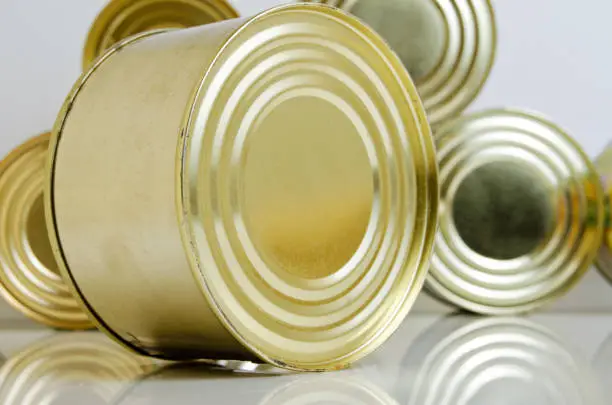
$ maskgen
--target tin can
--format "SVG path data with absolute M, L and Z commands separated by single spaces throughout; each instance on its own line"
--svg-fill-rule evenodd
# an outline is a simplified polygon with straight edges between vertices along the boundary
M 603 153 L 596 159 L 595 165 L 600 175 L 605 194 L 605 230 L 602 243 L 596 262 L 598 268 L 607 279 L 612 282 L 612 212 L 610 204 L 612 193 L 612 142 L 605 149 Z
M 8 405 L 27 405 L 79 403 L 96 404 L 111 404 L 139 377 L 150 373 L 159 366 L 151 359 L 138 356 L 122 348 L 101 334 L 87 332 L 56 335 L 42 339 L 10 358 L 0 370 L 0 403 Z
M 425 106 L 431 124 L 434 128 L 446 120 L 458 115 L 468 107 L 477 96 L 488 79 L 495 58 L 497 42 L 497 33 L 494 10 L 490 0 L 306 0 L 315 3 L 323 3 L 335 6 L 355 15 L 371 26 L 385 38 L 401 59 L 413 78 Z
M 437 171 L 434 147 L 424 110 L 409 76 L 398 59 L 379 36 L 352 17 L 324 5 L 298 4 L 272 9 L 257 16 L 187 29 L 147 33 L 118 44 L 79 80 L 64 107 L 54 129 L 46 206 L 54 251 L 63 274 L 101 330 L 140 353 L 170 359 L 198 358 L 247 360 L 258 358 L 280 367 L 301 370 L 327 370 L 341 368 L 369 353 L 386 340 L 407 314 L 423 283 L 435 234 L 438 196 Z
M 184 28 L 201 25 L 239 17 L 238 13 L 226 0 L 111 0 L 97 17 L 91 28 L 86 41 L 83 56 L 83 69 L 86 71 L 97 57 L 101 55 L 114 44 L 130 36 L 151 30 L 169 28 Z
M 604 196 L 595 167 L 574 140 L 555 124 L 535 114 L 513 110 L 491 110 L 455 119 L 445 124 L 435 133 L 440 169 L 441 198 L 442 204 L 439 229 L 427 286 L 435 295 L 463 309 L 484 314 L 502 315 L 532 311 L 558 298 L 573 287 L 593 263 L 603 233 L 604 211 Z
M 588 363 L 578 350 L 548 328 L 525 319 L 513 318 L 479 318 L 473 319 L 463 316 L 452 316 L 439 321 L 419 335 L 406 353 L 402 361 L 403 374 L 398 377 L 395 396 L 400 403 L 410 405 L 468 404 L 475 405 L 485 405 L 498 402 L 501 396 L 506 404 L 555 404 L 564 403 L 580 405 L 603 404 L 597 385 L 597 379 Z
M 44 213 L 43 193 L 45 185 L 45 168 L 50 135 L 45 133 L 26 142 L 14 150 L 0 162 L 0 231 L 0 292 L 9 304 L 32 319 L 53 327 L 75 329 L 85 329 L 93 326 L 60 277 L 58 266 L 53 255 L 48 235 Z

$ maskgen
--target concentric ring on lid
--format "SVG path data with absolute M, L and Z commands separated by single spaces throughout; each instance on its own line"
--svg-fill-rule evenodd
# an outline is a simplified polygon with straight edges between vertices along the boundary
M 113 45 L 128 37 L 144 32 L 158 29 L 171 28 L 184 28 L 206 24 L 239 17 L 237 12 L 226 0 L 111 0 L 107 6 L 100 12 L 91 28 L 87 38 L 83 56 L 83 67 L 86 71 L 91 65 L 93 61 Z
M 486 314 L 510 314 L 533 310 L 559 297 L 575 285 L 593 262 L 602 237 L 604 213 L 603 194 L 595 168 L 577 144 L 557 126 L 533 114 L 509 110 L 493 110 L 455 119 L 439 128 L 435 135 L 440 166 L 441 204 L 440 225 L 426 287 L 435 295 L 463 309 Z
M 312 369 L 328 368 L 344 359 L 361 358 L 396 328 L 420 290 L 435 233 L 438 194 L 436 162 L 430 133 L 419 98 L 402 64 L 373 31 L 332 8 L 309 5 L 296 5 L 267 11 L 241 28 L 227 43 L 203 81 L 191 116 L 182 156 L 184 235 L 197 277 L 205 280 L 205 289 L 221 318 L 242 343 L 269 362 Z
M 308 0 L 315 3 L 322 3 L 338 7 L 360 18 L 382 35 L 398 55 L 410 73 L 416 85 L 428 115 L 430 123 L 434 127 L 446 120 L 461 113 L 477 96 L 488 78 L 495 58 L 497 39 L 494 11 L 490 0 Z
M 46 133 L 30 140 L 17 148 L 0 162 L 0 292 L 9 303 L 18 310 L 33 319 L 53 327 L 71 329 L 85 329 L 94 327 L 62 279 L 50 245 L 45 219 L 43 195 L 45 184 L 45 171 L 50 135 Z

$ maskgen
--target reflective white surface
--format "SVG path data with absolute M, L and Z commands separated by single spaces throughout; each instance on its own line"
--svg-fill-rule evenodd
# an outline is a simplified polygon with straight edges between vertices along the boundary
M 306 404 L 499 405 L 604 405 L 612 392 L 612 316 L 581 316 L 550 315 L 523 319 L 509 318 L 432 317 L 412 316 L 383 348 L 363 362 L 348 370 L 322 374 L 296 374 L 249 363 L 228 362 L 219 364 L 171 364 L 135 358 L 98 333 L 59 333 L 25 324 L 0 324 L 0 403 L 4 405 L 23 404 L 120 404 L 124 405 L 191 404 Z

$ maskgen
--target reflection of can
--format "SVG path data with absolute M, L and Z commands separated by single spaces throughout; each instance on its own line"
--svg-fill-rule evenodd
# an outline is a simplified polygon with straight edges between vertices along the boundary
M 578 352 L 551 331 L 532 322 L 522 319 L 502 318 L 472 319 L 464 317 L 450 317 L 442 320 L 420 335 L 410 347 L 402 362 L 403 370 L 411 370 L 400 376 L 395 396 L 402 405 L 444 405 L 467 404 L 477 405 L 500 404 L 553 404 L 598 405 L 603 403 L 587 362 Z
M 226 0 L 111 0 L 96 19 L 90 30 L 85 46 L 83 58 L 83 66 L 86 71 L 95 59 L 104 53 L 108 48 L 127 37 L 151 30 L 173 28 L 184 28 L 201 25 L 239 17 L 236 11 Z
M 382 39 L 358 21 L 328 6 L 292 5 L 271 10 L 250 19 L 233 20 L 190 29 L 147 34 L 125 41 L 107 54 L 79 81 L 60 115 L 54 135 L 48 213 L 56 256 L 62 259 L 62 271 L 102 329 L 138 352 L 166 358 L 260 358 L 278 366 L 300 369 L 332 369 L 342 367 L 370 352 L 385 340 L 406 315 L 422 285 L 435 232 L 438 190 L 433 144 L 422 107 L 406 71 Z
M 112 405 L 164 405 L 172 403 L 184 405 L 202 405 L 202 393 L 206 392 L 206 403 L 217 404 L 282 405 L 311 405 L 327 404 L 350 405 L 360 404 L 369 405 L 398 405 L 388 394 L 359 373 L 347 370 L 333 375 L 322 375 L 306 376 L 301 374 L 277 375 L 255 369 L 249 372 L 238 373 L 227 370 L 212 368 L 208 365 L 180 363 L 162 368 L 133 385 L 123 393 Z M 171 387 L 176 388 L 176 382 L 181 382 L 180 389 L 168 389 Z
M 612 194 L 612 143 L 605 150 L 597 159 L 595 164 L 599 173 L 606 197 L 605 198 L 605 229 L 602 246 L 599 251 L 597 261 L 597 266 L 602 273 L 612 282 L 612 216 L 610 202 Z
M 109 404 L 139 377 L 151 372 L 158 366 L 148 358 L 137 356 L 110 341 L 102 334 L 91 332 L 54 335 L 30 346 L 23 351 L 9 359 L 0 370 L 0 403 L 8 405 L 17 404 L 26 405 L 78 403 L 95 404 Z
M 436 132 L 441 178 L 441 206 L 440 226 L 427 286 L 434 294 L 464 309 L 485 314 L 504 314 L 530 311 L 557 298 L 575 285 L 594 260 L 603 228 L 603 194 L 593 165 L 577 144 L 557 126 L 543 119 L 527 113 L 500 110 L 485 112 L 457 119 L 444 125 Z
M 88 328 L 92 325 L 62 280 L 49 241 L 44 214 L 43 195 L 49 135 L 44 134 L 30 140 L 17 148 L 0 162 L 0 199 L 1 203 L 0 216 L 0 291 L 5 299 L 18 310 L 33 319 L 54 327 L 75 329 Z
M 493 9 L 490 0 L 309 0 L 310 2 L 330 4 L 352 13 L 366 22 L 385 38 L 404 63 L 414 80 L 424 104 L 431 123 L 434 127 L 447 119 L 460 113 L 474 100 L 487 80 L 495 58 L 496 42 L 496 27 Z

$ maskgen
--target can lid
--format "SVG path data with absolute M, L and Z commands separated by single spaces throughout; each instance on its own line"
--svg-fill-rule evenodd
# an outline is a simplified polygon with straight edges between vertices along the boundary
M 0 162 L 0 199 L 2 203 L 0 211 L 0 293 L 11 305 L 32 319 L 53 327 L 71 329 L 82 329 L 94 327 L 60 277 L 58 266 L 54 258 L 49 239 L 45 219 L 43 194 L 49 137 L 47 133 L 30 140 L 17 148 Z
M 579 280 L 593 262 L 602 237 L 604 215 L 603 192 L 594 166 L 576 143 L 556 125 L 531 113 L 508 110 L 492 110 L 452 120 L 440 127 L 436 134 L 441 177 L 441 208 L 440 223 L 427 288 L 437 296 L 467 310 L 485 314 L 510 314 L 533 310 L 565 293 Z
M 130 36 L 151 30 L 169 28 L 186 28 L 239 17 L 238 12 L 225 0 L 111 0 L 97 17 L 91 28 L 85 44 L 83 58 L 83 67 L 86 71 L 91 65 L 93 61 L 113 45 Z
M 605 277 L 612 283 L 612 210 L 610 204 L 612 196 L 612 144 L 611 142 L 597 159 L 595 164 L 600 176 L 605 195 L 605 228 L 603 240 L 596 262 L 598 268 Z
M 490 0 L 385 0 L 307 0 L 336 6 L 355 15 L 367 23 L 383 36 L 401 59 L 413 78 L 426 109 L 430 123 L 434 127 L 449 118 L 459 114 L 475 99 L 489 76 L 495 57 L 497 40 L 494 11 Z

